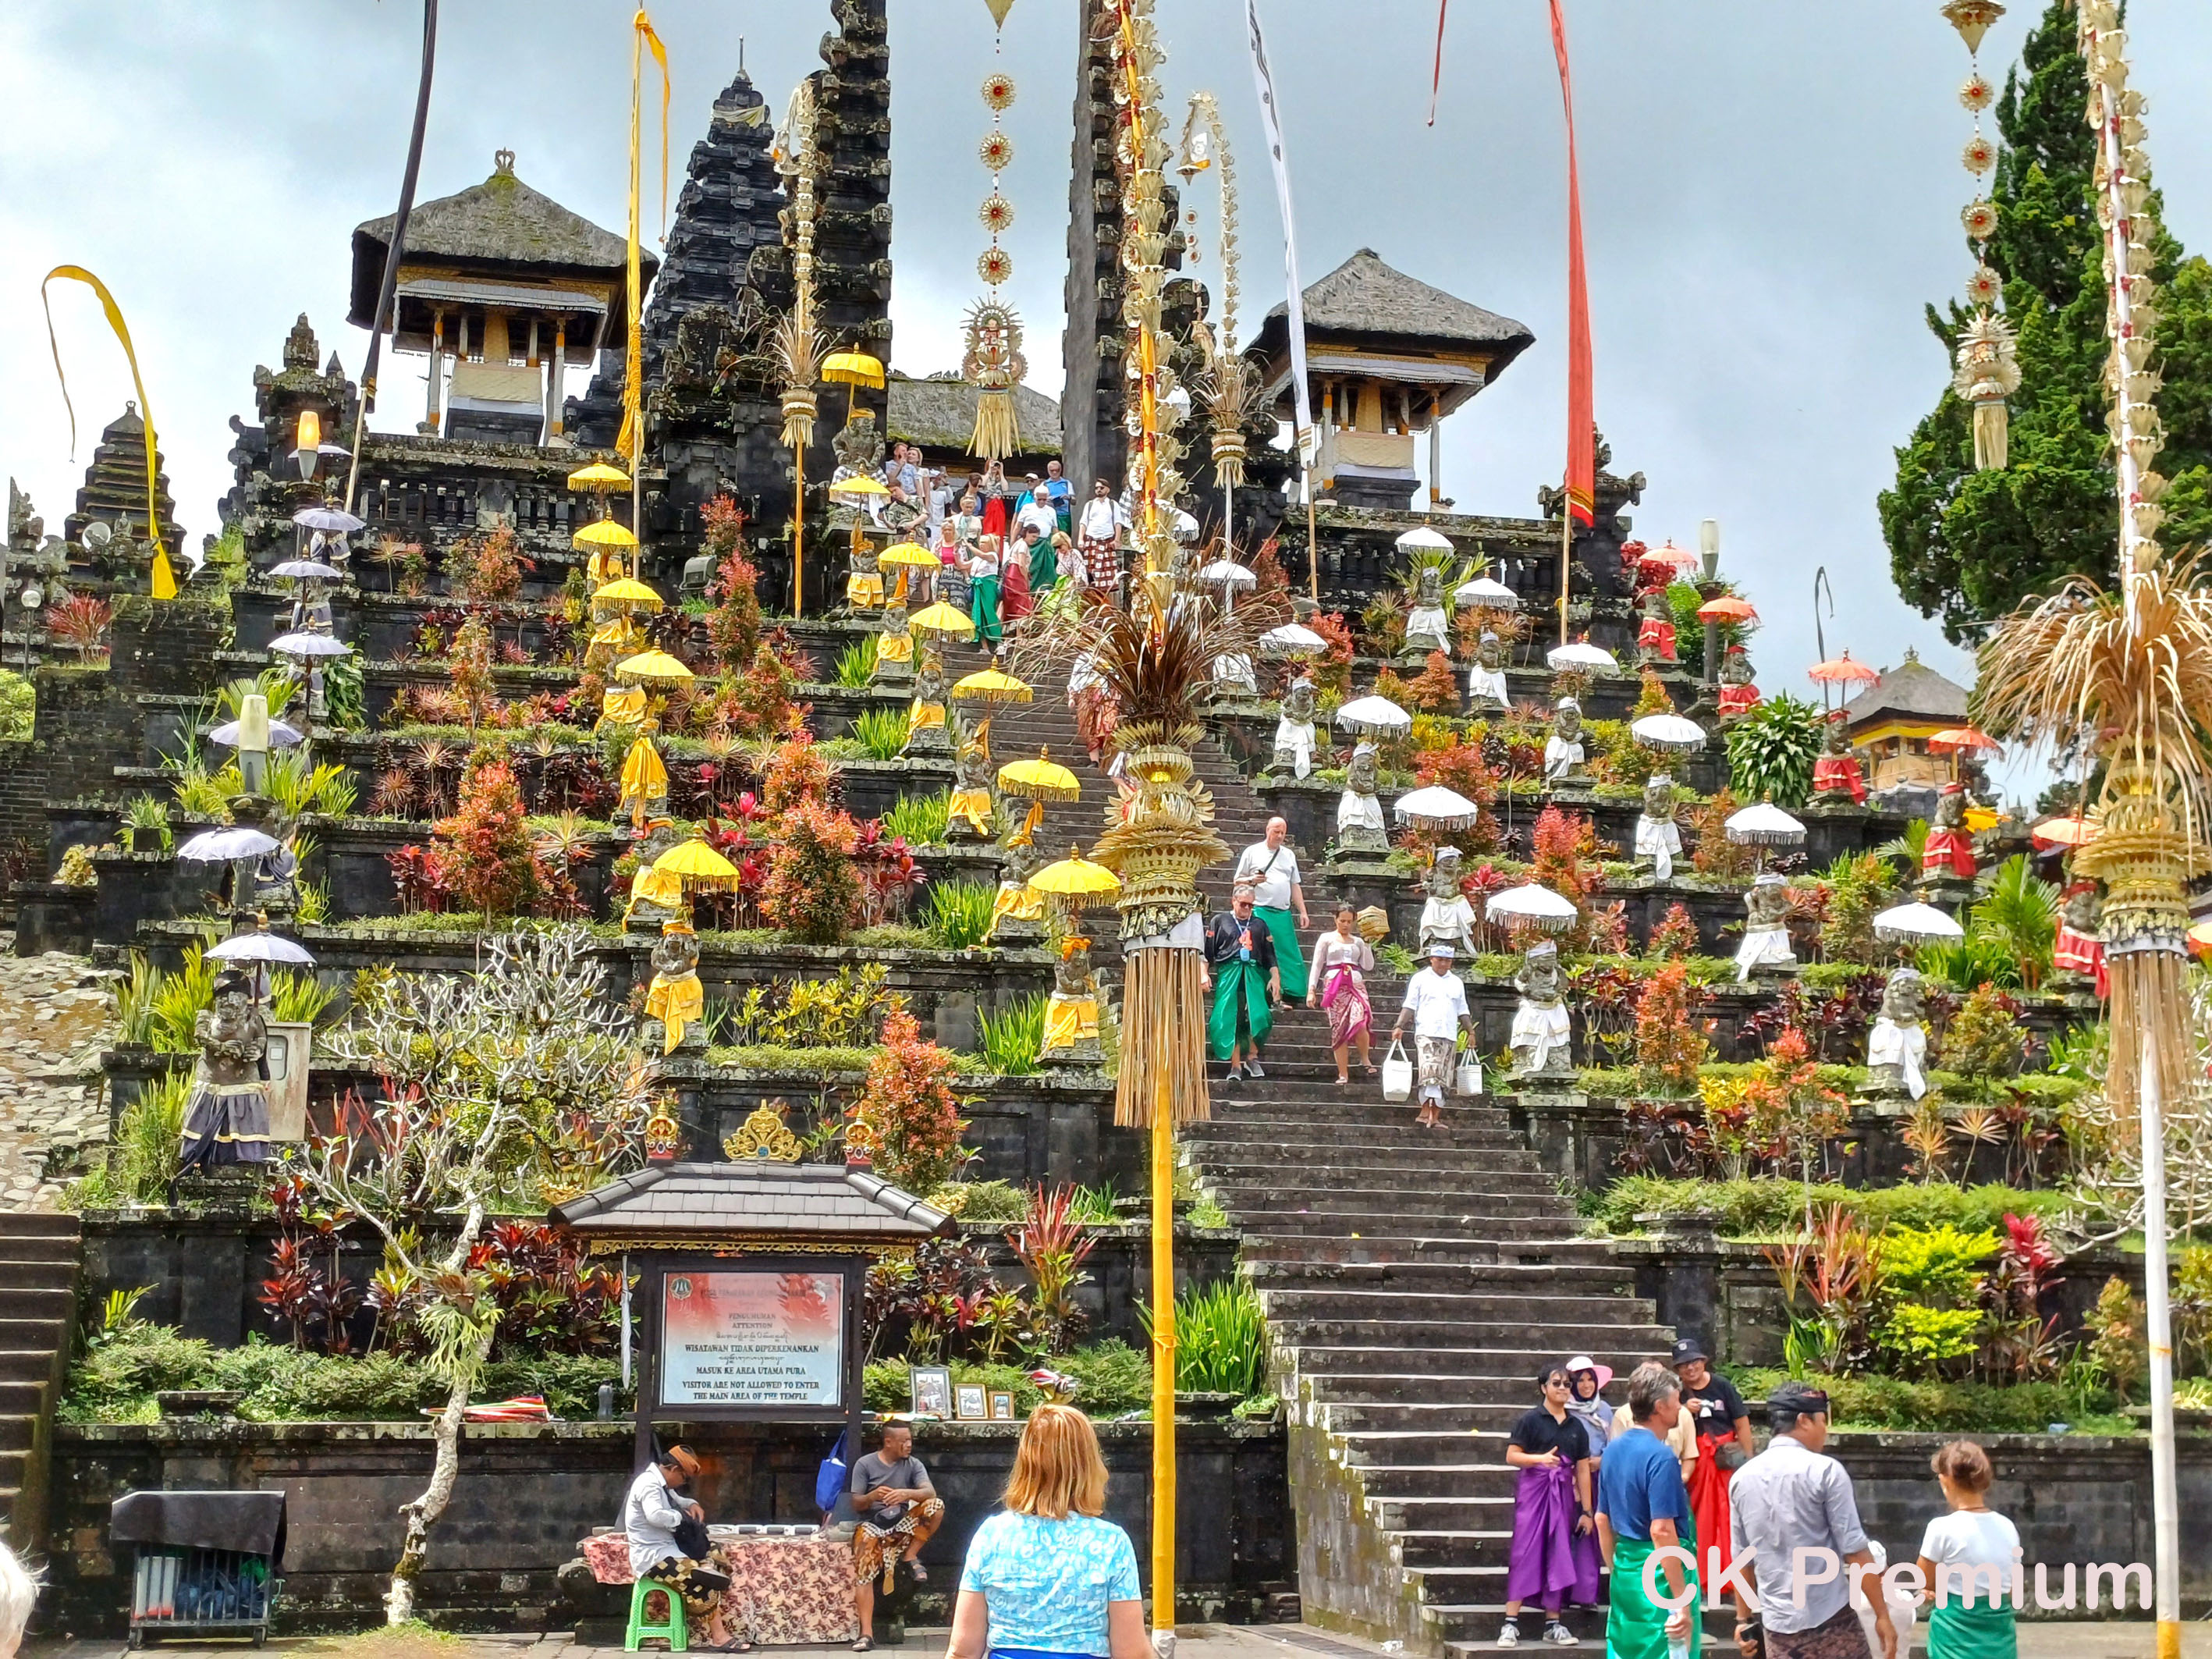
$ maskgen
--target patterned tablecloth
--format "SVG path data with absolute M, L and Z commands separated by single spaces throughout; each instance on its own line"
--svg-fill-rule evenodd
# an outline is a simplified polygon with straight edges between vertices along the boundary
M 859 1634 L 852 1550 L 849 1542 L 823 1537 L 739 1536 L 715 1540 L 716 1567 L 727 1571 L 732 1582 L 724 1599 L 725 1613 L 732 1630 L 761 1644 L 823 1644 L 849 1642 Z M 631 1582 L 626 1540 L 619 1532 L 596 1534 L 581 1541 L 580 1553 L 599 1583 L 625 1584 Z

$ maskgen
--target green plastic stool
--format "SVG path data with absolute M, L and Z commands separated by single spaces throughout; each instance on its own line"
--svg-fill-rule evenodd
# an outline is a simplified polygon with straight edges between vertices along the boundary
M 642 1641 L 656 1638 L 665 1638 L 671 1654 L 688 1651 L 687 1622 L 681 1596 L 676 1589 L 657 1580 L 641 1578 L 634 1582 L 629 1620 L 623 1644 L 625 1652 L 637 1652 Z M 645 1616 L 647 1595 L 655 1593 L 664 1594 L 668 1611 L 666 1623 L 648 1622 Z

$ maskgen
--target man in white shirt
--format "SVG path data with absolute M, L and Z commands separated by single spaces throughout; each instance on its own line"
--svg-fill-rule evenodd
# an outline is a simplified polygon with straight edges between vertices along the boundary
M 1286 844 L 1287 821 L 1277 816 L 1268 820 L 1264 840 L 1244 849 L 1232 878 L 1237 884 L 1249 882 L 1255 889 L 1255 912 L 1273 938 L 1283 997 L 1302 1002 L 1308 997 L 1308 970 L 1297 929 L 1310 926 L 1296 854 Z
M 1427 968 L 1409 977 L 1401 1009 L 1392 1030 L 1393 1042 L 1401 1040 L 1409 1017 L 1413 1021 L 1417 1053 L 1420 1124 L 1437 1125 L 1452 1073 L 1458 1035 L 1464 1028 L 1472 1048 L 1477 1037 L 1466 996 L 1464 981 L 1453 971 L 1455 951 L 1449 944 L 1431 943 Z
M 721 1597 L 730 1580 L 688 1553 L 678 1540 L 677 1530 L 688 1521 L 704 1523 L 703 1508 L 696 1502 L 682 1497 L 680 1488 L 699 1471 L 699 1459 L 685 1447 L 677 1444 L 635 1478 L 624 1499 L 623 1522 L 633 1578 L 665 1583 L 672 1594 L 680 1597 L 689 1615 L 706 1617 L 709 1643 L 723 1650 L 750 1650 L 750 1641 L 732 1643 L 724 1617 Z
M 1041 538 L 1048 538 L 1059 527 L 1058 517 L 1049 501 L 1043 496 L 1042 482 L 1032 474 L 1028 480 L 1028 489 L 1021 499 L 1017 513 L 1017 524 L 1024 529 L 1035 528 Z
M 1729 1487 L 1732 1549 L 1740 1566 L 1735 1579 L 1751 1584 L 1756 1602 L 1738 1587 L 1739 1638 L 1754 1623 L 1761 1632 L 1767 1659 L 1868 1659 L 1869 1650 L 1850 1595 L 1856 1567 L 1873 1568 L 1875 1560 L 1856 1505 L 1851 1480 L 1839 1462 L 1822 1452 L 1829 1432 L 1828 1397 L 1808 1383 L 1791 1381 L 1778 1387 L 1767 1402 L 1773 1434 L 1768 1447 L 1736 1472 Z M 1884 1659 L 1898 1659 L 1897 1631 L 1877 1577 L 1868 1593 Z M 1823 1553 L 1807 1559 L 1800 1578 L 1799 1551 Z
M 1092 592 L 1112 603 L 1118 603 L 1121 572 L 1119 544 L 1121 526 L 1126 521 L 1105 478 L 1096 479 L 1091 498 L 1085 502 L 1078 523 L 1077 544 L 1081 554 Z

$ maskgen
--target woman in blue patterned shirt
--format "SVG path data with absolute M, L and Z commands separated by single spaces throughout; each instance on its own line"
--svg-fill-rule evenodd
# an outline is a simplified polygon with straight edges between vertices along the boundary
M 969 1544 L 948 1645 L 949 1659 L 1151 1659 L 1134 1550 L 1122 1528 L 1101 1518 L 1109 1478 L 1091 1421 L 1073 1407 L 1048 1404 L 1039 1407 L 1026 1423 L 1004 1497 L 1005 1510 L 986 1520 Z

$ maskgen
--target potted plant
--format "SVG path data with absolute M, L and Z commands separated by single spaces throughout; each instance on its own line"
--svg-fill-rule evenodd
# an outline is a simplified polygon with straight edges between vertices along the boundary
M 168 824 L 167 804 L 151 794 L 140 793 L 126 801 L 122 818 L 131 852 L 160 854 L 167 850 L 173 842 Z

